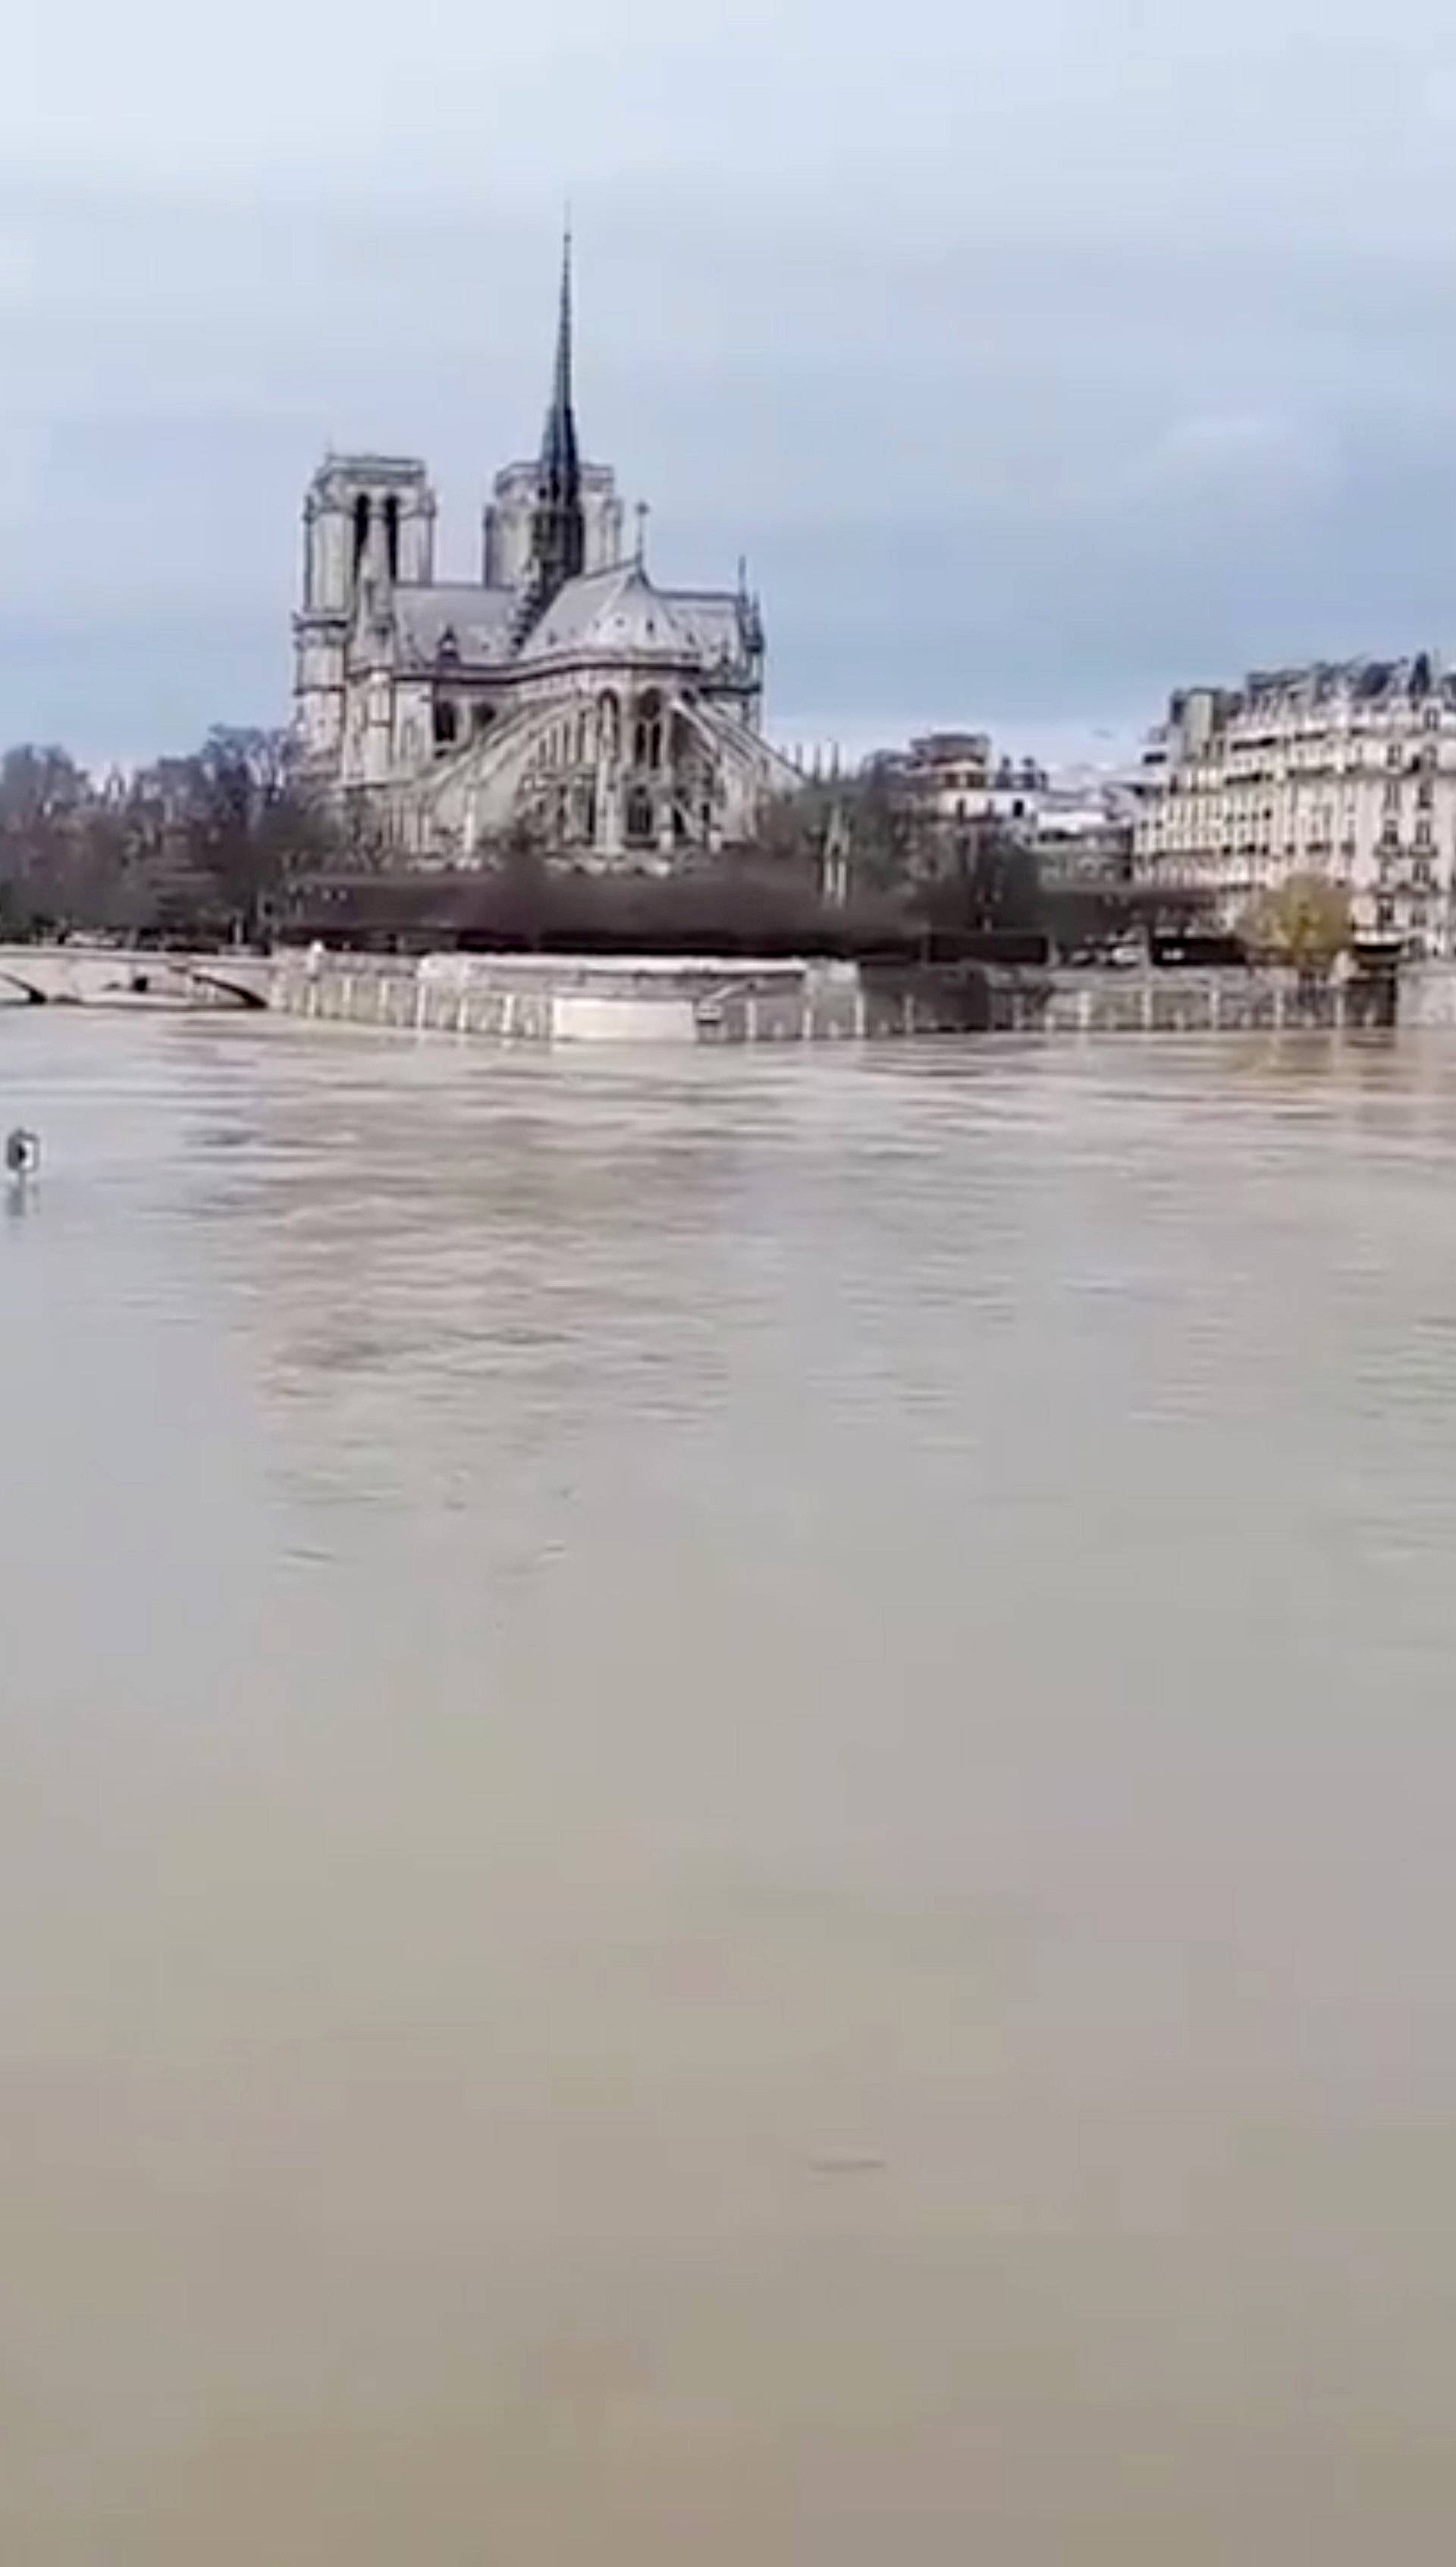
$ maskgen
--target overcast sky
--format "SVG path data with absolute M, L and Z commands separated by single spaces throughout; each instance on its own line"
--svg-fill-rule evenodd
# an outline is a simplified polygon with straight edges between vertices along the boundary
M 728 581 L 744 548 L 766 599 L 775 720 L 783 731 L 862 742 L 924 720 L 994 721 L 1012 742 L 1133 733 L 1175 682 L 1307 654 L 1456 645 L 1456 14 L 1441 0 L 1381 13 L 1362 0 L 1017 0 L 991 10 L 966 0 L 678 0 L 486 6 L 483 0 L 251 0 L 246 10 L 165 0 L 10 0 L 0 82 L 0 739 L 59 736 L 94 758 L 184 746 L 213 719 L 272 720 L 285 712 L 300 493 L 326 442 L 422 452 L 441 484 L 446 568 L 474 569 L 479 501 L 494 465 L 536 442 L 547 378 L 560 204 L 572 196 L 580 248 L 580 407 L 587 445 L 650 501 L 658 575 Z

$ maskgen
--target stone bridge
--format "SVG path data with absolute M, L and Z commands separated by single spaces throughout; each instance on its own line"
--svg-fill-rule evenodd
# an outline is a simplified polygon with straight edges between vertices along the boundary
M 274 968 L 265 959 L 245 954 L 174 954 L 79 944 L 51 946 L 34 944 L 0 946 L 0 1002 L 181 1008 L 218 1004 L 260 1009 L 269 1005 Z

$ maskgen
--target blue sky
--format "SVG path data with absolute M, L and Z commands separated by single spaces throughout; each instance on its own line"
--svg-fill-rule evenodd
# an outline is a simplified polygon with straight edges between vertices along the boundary
M 927 720 L 994 722 L 1012 741 L 1130 736 L 1175 682 L 1302 654 L 1456 644 L 1456 20 L 1425 0 L 1382 22 L 1363 0 L 1229 0 L 1215 13 L 1164 0 L 1022 0 L 1013 12 L 918 0 L 875 14 L 821 0 L 603 11 L 569 0 L 502 14 L 471 0 L 256 0 L 245 15 L 161 0 L 18 0 L 0 95 L 0 737 L 61 736 L 98 758 L 186 745 L 212 718 L 271 719 L 285 711 L 300 491 L 323 445 L 382 444 L 427 455 L 440 481 L 449 566 L 470 569 L 489 471 L 535 438 L 546 385 L 561 200 L 574 199 L 581 265 L 580 397 L 586 442 L 652 503 L 652 558 L 662 576 L 727 579 L 745 548 L 766 598 L 776 719 L 787 733 L 864 741 Z

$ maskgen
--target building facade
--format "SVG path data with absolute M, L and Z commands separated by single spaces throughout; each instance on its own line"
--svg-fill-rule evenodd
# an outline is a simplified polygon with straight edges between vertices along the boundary
M 1453 952 L 1453 882 L 1456 878 L 1456 677 L 1427 652 L 1396 662 L 1359 661 L 1252 675 L 1237 689 L 1193 688 L 1172 697 L 1166 721 L 1150 742 L 1140 785 L 1135 833 L 1136 872 L 1148 884 L 1207 891 L 1222 925 L 1235 927 L 1256 898 L 1298 874 L 1321 875 L 1347 891 L 1357 933 L 1400 939 L 1411 955 L 1448 956 Z
M 927 840 L 942 838 L 950 842 L 975 825 L 999 824 L 1029 836 L 1034 830 L 1036 811 L 1050 781 L 1037 762 L 996 753 L 989 735 L 982 732 L 940 731 L 916 736 L 905 749 L 880 756 L 874 766 L 904 814 L 926 832 Z
M 1039 861 L 1039 875 L 1043 888 L 1108 890 L 1131 884 L 1134 866 L 1134 798 L 1129 788 L 1114 778 L 1102 776 L 1051 783 L 1037 805 L 1034 841 Z
M 1040 879 L 1046 887 L 1098 887 L 1128 882 L 1133 864 L 1132 796 L 1125 786 L 1102 772 L 1084 771 L 1057 779 L 1035 759 L 997 751 L 988 732 L 940 731 L 916 736 L 905 749 L 873 758 L 869 767 L 910 832 L 914 869 L 927 878 L 961 869 L 970 853 L 990 839 L 1016 841 L 1037 854 Z
M 296 730 L 305 772 L 324 801 L 361 834 L 407 862 L 477 865 L 523 831 L 546 853 L 593 866 L 666 870 L 685 857 L 753 837 L 766 799 L 796 789 L 798 779 L 762 736 L 765 647 L 760 609 L 741 575 L 736 589 L 660 590 L 649 576 L 640 533 L 628 552 L 614 472 L 581 459 L 574 404 L 570 243 L 563 275 L 554 385 L 539 456 L 501 471 L 484 514 L 479 578 L 452 582 L 436 574 L 436 498 L 423 461 L 379 454 L 329 455 L 305 499 L 303 590 L 294 626 Z

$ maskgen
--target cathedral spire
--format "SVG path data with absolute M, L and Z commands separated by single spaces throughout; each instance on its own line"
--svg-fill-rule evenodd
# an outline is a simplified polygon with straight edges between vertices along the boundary
M 569 213 L 564 227 L 557 344 L 552 403 L 547 422 L 547 444 L 570 452 L 574 466 L 576 462 L 576 433 L 573 401 L 574 322 L 573 299 L 573 267 L 574 245 Z
M 573 239 L 569 223 L 565 233 L 553 390 L 542 440 L 533 517 L 531 585 L 533 607 L 539 615 L 568 581 L 580 575 L 585 562 L 586 536 L 580 456 L 573 393 Z

